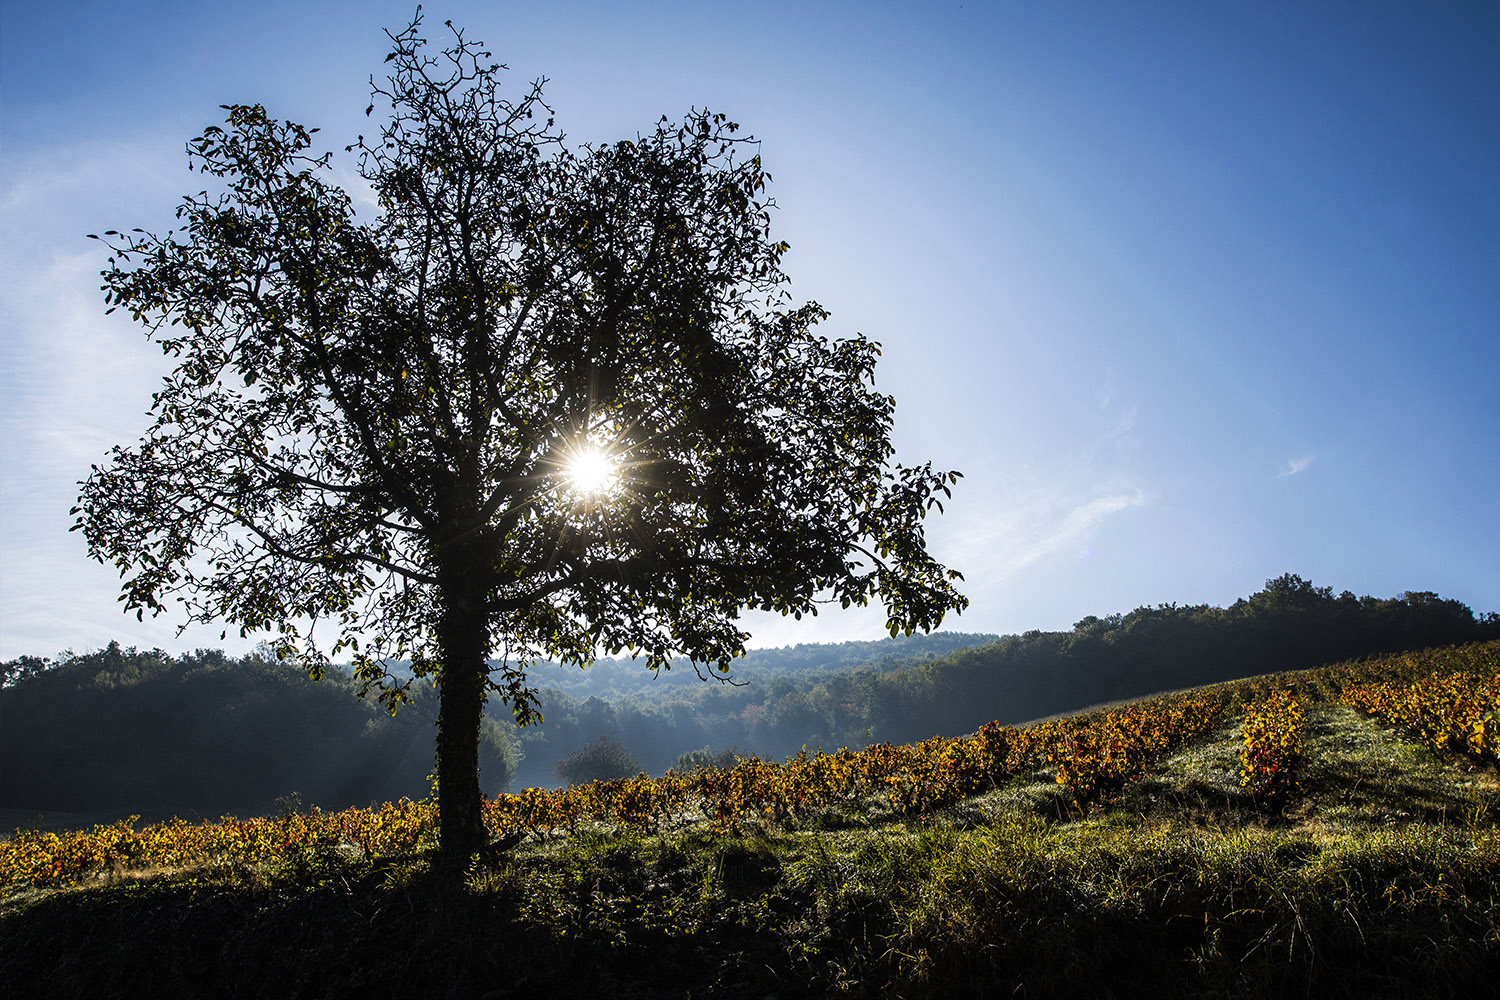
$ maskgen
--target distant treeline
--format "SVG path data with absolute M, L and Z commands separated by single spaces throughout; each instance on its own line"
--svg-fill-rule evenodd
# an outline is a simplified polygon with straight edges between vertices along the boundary
M 753 661 L 738 671 L 745 685 L 696 684 L 665 690 L 656 698 L 635 694 L 610 701 L 596 696 L 580 699 L 556 690 L 543 692 L 544 726 L 520 733 L 526 756 L 518 775 L 524 785 L 551 776 L 541 766 L 587 741 L 611 734 L 651 772 L 660 772 L 688 747 L 737 748 L 775 759 L 802 748 L 859 746 L 869 741 L 905 742 L 970 732 L 994 719 L 1013 724 L 1100 703 L 1279 670 L 1309 667 L 1356 657 L 1500 637 L 1500 617 L 1489 613 L 1478 619 L 1467 605 L 1423 591 L 1388 599 L 1338 594 L 1290 574 L 1268 581 L 1263 590 L 1228 607 L 1163 605 L 1079 621 L 1070 632 L 1026 632 L 918 662 L 869 662 L 849 668 L 756 674 Z
M 890 669 L 928 660 L 962 649 L 995 641 L 998 635 L 954 632 L 941 632 L 875 640 L 809 644 L 749 650 L 743 658 L 733 662 L 727 678 L 734 681 L 761 681 L 780 676 L 810 678 L 827 672 L 874 668 Z M 653 675 L 628 657 L 599 659 L 585 670 L 551 663 L 540 664 L 530 672 L 534 684 L 581 700 L 594 696 L 613 701 L 632 696 L 654 699 L 668 688 L 697 691 L 703 688 L 703 678 L 724 676 L 711 666 L 683 663 Z
M 1387 599 L 1338 594 L 1288 574 L 1229 607 L 1161 605 L 1078 622 L 1072 631 L 993 637 L 947 633 L 903 639 L 754 651 L 736 665 L 737 684 L 703 683 L 689 664 L 654 677 L 629 661 L 605 660 L 585 671 L 546 665 L 536 668 L 545 723 L 518 731 L 503 704 L 491 704 L 483 740 L 482 783 L 485 790 L 556 784 L 555 765 L 564 756 L 600 738 L 617 741 L 650 772 L 660 773 L 690 751 L 730 749 L 777 759 L 802 748 L 901 742 L 973 731 L 989 720 L 1017 723 L 1094 704 L 1267 672 L 1500 636 L 1500 618 L 1422 591 Z M 170 809 L 207 814 L 269 812 L 279 797 L 296 790 L 304 803 L 333 808 L 426 794 L 436 705 L 430 688 L 416 687 L 417 704 L 392 716 L 357 697 L 352 681 L 332 669 L 321 683 L 261 653 L 235 660 L 213 650 L 178 656 L 111 647 L 53 663 L 28 657 L 0 664 L 0 806 L 86 812 Z
M 211 649 L 175 656 L 159 650 L 141 651 L 111 643 L 107 648 L 52 664 L 31 656 L 5 662 L 0 703 L 0 807 L 37 811 L 218 817 L 222 814 L 265 815 L 295 802 L 337 808 L 425 795 L 434 757 L 433 729 L 437 701 L 430 687 L 414 691 L 416 702 L 394 716 L 357 696 L 354 683 L 334 670 L 315 682 L 303 670 L 259 652 L 237 659 Z M 514 729 L 486 720 L 481 742 L 482 785 L 489 794 L 508 787 L 517 757 Z

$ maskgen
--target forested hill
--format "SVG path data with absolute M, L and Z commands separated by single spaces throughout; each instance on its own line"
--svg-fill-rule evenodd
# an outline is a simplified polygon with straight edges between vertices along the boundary
M 913 741 L 968 732 L 991 720 L 1013 723 L 1143 694 L 1374 654 L 1500 637 L 1500 618 L 1421 591 L 1386 599 L 1340 594 L 1285 575 L 1229 607 L 1164 605 L 1080 621 L 1070 632 L 1034 632 L 999 638 L 957 634 L 755 651 L 735 665 L 740 684 L 703 683 L 689 666 L 654 677 L 630 661 L 604 661 L 587 671 L 547 666 L 537 673 L 545 724 L 517 731 L 503 705 L 493 704 L 485 724 L 482 778 L 486 791 L 554 783 L 559 758 L 598 738 L 616 739 L 644 770 L 659 774 L 686 752 L 707 748 L 778 758 L 802 748 Z M 185 815 L 264 814 L 286 793 L 300 791 L 304 803 L 334 808 L 426 794 L 436 705 L 429 688 L 394 718 L 358 699 L 350 682 L 333 671 L 320 683 L 260 654 L 237 660 L 209 650 L 179 657 L 112 647 L 54 664 L 28 657 L 5 663 L 0 702 L 0 808 L 83 813 L 179 811 Z
M 613 735 L 650 771 L 660 772 L 685 749 L 709 747 L 778 758 L 806 746 L 830 748 L 876 741 L 905 742 L 969 732 L 992 720 L 1016 723 L 1104 702 L 1278 670 L 1312 666 L 1360 656 L 1500 637 L 1500 618 L 1491 612 L 1477 619 L 1468 606 L 1424 591 L 1387 599 L 1341 594 L 1286 574 L 1229 607 L 1163 605 L 1081 620 L 1068 632 L 1030 631 L 920 662 L 870 663 L 847 670 L 759 676 L 747 663 L 743 686 L 697 684 L 658 690 L 656 697 L 576 698 L 559 689 L 543 692 L 544 727 L 521 733 L 526 755 L 517 775 L 523 784 L 550 778 L 550 761 L 589 740 Z
M 148 819 L 262 815 L 298 805 L 337 808 L 425 795 L 433 761 L 436 700 L 430 687 L 415 691 L 416 702 L 394 716 L 357 696 L 353 683 L 336 671 L 315 682 L 303 670 L 258 652 L 238 659 L 210 649 L 174 657 L 159 650 L 141 651 L 110 646 L 54 664 L 28 656 L 4 663 L 5 688 L 0 691 L 0 823 L 30 823 L 40 816 L 74 824 L 138 814 Z M 513 731 L 490 718 L 482 727 L 480 750 L 483 789 L 492 794 L 510 785 L 517 754 Z
M 761 682 L 783 677 L 806 684 L 830 673 L 867 669 L 888 670 L 928 661 L 965 648 L 986 644 L 1001 638 L 992 634 L 940 632 L 876 640 L 802 644 L 775 648 L 750 649 L 743 658 L 732 663 L 728 678 L 736 682 Z M 627 697 L 649 698 L 668 689 L 701 690 L 703 677 L 719 677 L 718 671 L 707 665 L 680 664 L 655 674 L 643 669 L 639 662 L 626 657 L 600 659 L 585 670 L 549 663 L 540 664 L 532 674 L 535 685 L 555 690 L 580 700 L 592 697 L 615 700 Z
M 889 718 L 871 719 L 895 742 L 924 738 L 934 732 L 954 734 L 970 731 L 993 718 L 1017 723 L 1100 703 L 1275 671 L 1297 669 L 1382 653 L 1417 649 L 1500 636 L 1500 616 L 1490 613 L 1477 618 L 1466 605 L 1428 592 L 1409 592 L 1391 600 L 1334 593 L 1291 574 L 1267 582 L 1264 589 L 1223 609 L 1207 605 L 1141 607 L 1129 613 L 1082 619 L 1070 632 L 1027 632 L 896 675 L 882 676 L 881 684 L 894 690 L 883 701 L 897 708 Z

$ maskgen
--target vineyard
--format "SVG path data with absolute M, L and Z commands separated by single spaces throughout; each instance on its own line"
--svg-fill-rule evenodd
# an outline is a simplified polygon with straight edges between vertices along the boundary
M 585 783 L 554 791 L 533 788 L 487 801 L 486 823 L 498 839 L 528 834 L 540 843 L 602 824 L 652 831 L 706 821 L 715 832 L 734 833 L 747 823 L 793 826 L 836 805 L 881 800 L 896 816 L 922 817 L 1045 765 L 1053 768 L 1071 807 L 1080 815 L 1142 774 L 1151 761 L 1216 726 L 1226 706 L 1223 696 L 1199 695 L 1164 699 L 1019 729 L 991 723 L 969 738 L 933 739 L 910 746 L 874 745 L 859 751 L 800 753 L 780 764 L 745 758 L 732 766 Z M 105 872 L 209 862 L 258 865 L 297 851 L 345 849 L 366 857 L 407 853 L 432 843 L 438 826 L 433 803 L 405 801 L 373 809 L 191 824 L 176 820 L 135 831 L 129 820 L 67 835 L 18 831 L 0 846 L 0 887 L 56 886 Z
M 1500 643 L 1493 642 L 1259 677 L 1017 727 L 991 723 L 970 736 L 797 754 L 782 762 L 742 758 L 735 765 L 504 794 L 485 802 L 485 818 L 498 846 L 471 873 L 471 890 L 531 900 L 507 933 L 543 934 L 579 921 L 572 940 L 585 941 L 615 921 L 620 940 L 709 940 L 727 913 L 752 940 L 783 940 L 789 898 L 801 900 L 827 929 L 826 956 L 799 972 L 824 991 L 874 994 L 898 984 L 910 995 L 937 995 L 958 976 L 1005 976 L 980 970 L 976 938 L 932 912 L 934 895 L 1006 908 L 1061 905 L 1047 894 L 1096 867 L 1091 893 L 1135 864 L 1167 865 L 1161 905 L 1203 909 L 1195 963 L 1223 973 L 1222 943 L 1249 930 L 1242 913 L 1259 913 L 1271 923 L 1259 930 L 1294 956 L 1308 916 L 1293 899 L 1304 891 L 1308 906 L 1325 906 L 1331 879 L 1374 879 L 1355 894 L 1425 921 L 1431 905 L 1455 934 L 1449 901 L 1462 901 L 1462 938 L 1478 948 L 1444 960 L 1487 970 L 1500 963 L 1500 842 L 1493 808 L 1500 770 Z M 263 887 L 316 872 L 338 872 L 346 886 L 363 873 L 402 872 L 415 879 L 438 828 L 434 803 L 402 801 L 375 808 L 136 827 L 130 820 L 69 833 L 18 831 L 0 843 L 0 882 L 9 910 L 43 912 L 79 887 L 216 883 Z M 1215 892 L 1239 899 L 1249 890 L 1219 869 L 1224 824 L 1242 829 L 1237 849 L 1300 858 L 1303 867 L 1253 875 L 1287 900 L 1215 914 Z M 1430 802 L 1388 799 L 1392 761 L 1411 759 L 1435 788 Z M 595 885 L 579 904 L 564 885 L 601 879 L 629 901 L 620 912 L 596 912 L 611 895 Z M 849 951 L 836 920 L 881 930 L 880 941 Z M 688 870 L 667 911 L 656 913 L 653 895 Z M 974 912 L 963 918 L 1009 941 L 1014 929 L 991 927 L 995 914 Z M 807 966 L 772 948 L 769 969 Z M 1345 940 L 1330 929 L 1317 965 Z M 1322 809 L 1321 825 L 1294 836 L 1296 825 Z M 643 882 L 628 892 L 617 883 L 626 869 Z M 1379 824 L 1365 798 L 1383 795 Z M 917 907 L 892 924 L 892 907 Z M 1241 978 L 1254 949 L 1236 961 Z M 906 883 L 929 888 L 908 899 Z M 905 882 L 889 873 L 913 865 Z
M 593 782 L 553 791 L 531 788 L 486 802 L 486 824 L 498 839 L 527 835 L 540 842 L 601 825 L 654 832 L 704 821 L 716 832 L 735 833 L 746 824 L 796 825 L 833 807 L 878 802 L 900 817 L 919 818 L 1044 767 L 1052 773 L 1074 815 L 1082 816 L 1144 774 L 1155 760 L 1214 729 L 1227 711 L 1239 706 L 1244 713 L 1241 783 L 1262 801 L 1283 802 L 1294 789 L 1303 751 L 1304 709 L 1291 685 L 1319 692 L 1404 729 L 1436 750 L 1500 766 L 1500 642 L 1451 651 L 1414 654 L 1244 682 L 1018 728 L 990 723 L 973 736 L 796 755 L 781 764 L 748 758 L 733 766 Z M 129 820 L 64 835 L 18 831 L 0 844 L 0 890 L 69 884 L 96 874 L 209 862 L 256 865 L 299 851 L 340 849 L 370 857 L 409 853 L 432 843 L 438 826 L 434 803 L 404 801 L 372 809 L 190 824 L 177 820 L 136 831 Z
M 1297 789 L 1296 774 L 1304 753 L 1305 713 L 1300 700 L 1290 689 L 1275 691 L 1264 700 L 1246 708 L 1243 728 L 1244 746 L 1241 752 L 1241 783 L 1262 801 L 1283 800 Z

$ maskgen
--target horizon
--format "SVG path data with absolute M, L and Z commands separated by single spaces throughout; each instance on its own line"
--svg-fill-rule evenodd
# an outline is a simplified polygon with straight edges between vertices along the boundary
M 964 472 L 946 513 L 926 522 L 934 556 L 965 574 L 969 612 L 944 619 L 942 631 L 1004 636 L 1162 604 L 1226 606 L 1287 571 L 1333 590 L 1380 597 L 1429 590 L 1481 614 L 1500 610 L 1500 535 L 1492 523 L 1500 482 L 1500 345 L 1494 335 L 1500 253 L 1500 8 L 1331 4 L 1294 12 L 1186 7 L 911 10 L 893 5 L 772 5 L 753 23 L 684 3 L 499 8 L 467 0 L 423 9 L 429 39 L 448 17 L 510 65 L 510 88 L 541 76 L 570 144 L 626 137 L 706 103 L 760 139 L 795 298 L 827 306 L 826 337 L 862 332 L 885 346 L 876 385 L 896 397 L 896 459 Z M 5 1 L 0 7 L 0 198 L 7 234 L 0 263 L 0 659 L 120 644 L 247 653 L 263 637 L 121 615 L 116 573 L 88 559 L 67 515 L 81 480 L 111 445 L 134 443 L 167 360 L 124 315 L 106 317 L 97 274 L 108 254 L 84 233 L 168 226 L 181 193 L 199 187 L 182 149 L 231 102 L 264 103 L 271 115 L 313 126 L 337 152 L 367 125 L 368 80 L 415 4 L 278 3 L 201 11 L 173 2 L 131 11 L 91 0 L 64 11 Z M 831 610 L 799 622 L 756 613 L 742 619 L 756 649 L 883 639 L 883 614 Z M 352 158 L 334 155 L 335 175 L 348 183 Z
M 1223 605 L 1166 603 L 1155 605 L 1140 605 L 1128 611 L 1107 612 L 1102 616 L 1090 615 L 1068 627 L 1056 629 L 1032 629 L 1005 633 L 979 632 L 940 628 L 928 633 L 915 632 L 909 636 L 883 634 L 868 638 L 817 640 L 801 640 L 774 646 L 764 645 L 747 646 L 746 654 L 788 652 L 806 647 L 818 648 L 865 644 L 896 643 L 940 636 L 973 638 L 981 641 L 975 646 L 1008 639 L 1023 639 L 1036 632 L 1043 634 L 1072 634 L 1089 618 L 1124 618 L 1141 611 L 1213 609 L 1225 612 L 1241 601 L 1254 596 L 1257 591 Z M 176 656 L 193 655 L 202 652 L 226 652 L 222 647 L 210 646 L 170 650 L 157 647 L 141 648 L 111 639 L 104 646 L 82 651 L 66 648 L 49 658 L 56 666 L 74 657 L 81 657 L 104 651 L 111 643 L 126 653 L 147 653 L 159 650 Z M 585 665 L 572 665 L 544 659 L 535 661 L 529 669 L 549 669 L 585 670 L 602 663 L 625 666 L 638 660 L 628 653 L 613 654 L 602 653 Z M 1415 591 L 1401 591 L 1387 597 L 1376 595 L 1354 595 L 1360 600 L 1403 601 Z M 1477 623 L 1482 623 L 1486 617 L 1500 619 L 1500 611 L 1483 611 L 1465 604 Z M 410 663 L 409 659 L 386 657 L 376 661 L 382 664 L 403 666 Z M 325 665 L 329 668 L 351 668 L 352 660 L 331 660 Z M 230 656 L 243 656 L 263 651 L 258 645 Z M 502 657 L 490 656 L 490 662 L 504 662 Z M 1440 594 L 1435 594 L 1439 600 L 1455 600 Z M 677 659 L 678 665 L 694 663 Z M 1342 592 L 1332 595 L 1337 598 L 1344 596 Z M 709 677 L 702 680 L 717 680 L 717 677 Z M 1266 580 L 1267 586 L 1275 581 Z

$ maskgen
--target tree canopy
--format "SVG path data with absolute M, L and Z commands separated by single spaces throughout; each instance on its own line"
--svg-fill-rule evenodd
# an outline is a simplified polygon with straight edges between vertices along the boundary
M 634 650 L 653 668 L 680 657 L 723 666 L 745 649 L 738 616 L 747 607 L 797 615 L 882 601 L 892 634 L 930 629 L 965 602 L 950 571 L 927 554 L 922 519 L 948 495 L 959 474 L 893 462 L 893 400 L 872 385 L 878 346 L 859 335 L 831 341 L 815 332 L 825 310 L 791 301 L 757 145 L 724 116 L 700 109 L 618 144 L 568 146 L 536 81 L 514 100 L 501 91 L 501 65 L 456 27 L 440 53 L 428 50 L 419 14 L 394 42 L 366 114 L 390 106 L 380 133 L 347 145 L 379 207 L 369 220 L 331 179 L 332 153 L 313 150 L 316 130 L 274 119 L 260 106 L 226 105 L 227 120 L 188 143 L 189 163 L 212 187 L 181 202 L 175 231 L 103 234 L 113 254 L 103 274 L 107 303 L 143 323 L 176 365 L 151 400 L 152 423 L 136 446 L 117 446 L 83 483 L 76 516 L 93 556 L 119 568 L 126 610 L 157 615 L 176 601 L 189 619 L 275 633 L 277 652 L 319 665 L 348 651 L 363 682 L 382 687 L 392 706 L 407 695 L 381 668 L 383 658 L 405 658 L 439 686 L 438 775 L 444 851 L 463 854 L 481 845 L 476 736 L 485 697 L 497 691 L 524 725 L 534 714 L 526 667 L 540 657 L 584 665 L 600 650 Z

